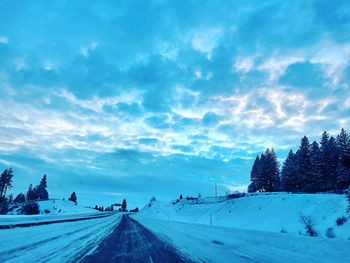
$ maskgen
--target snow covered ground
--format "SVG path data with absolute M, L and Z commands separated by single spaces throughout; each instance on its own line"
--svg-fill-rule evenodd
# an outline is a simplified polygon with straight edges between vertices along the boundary
M 76 214 L 77 213 L 85 213 L 98 212 L 97 210 L 80 205 L 68 200 L 64 200 L 50 199 L 51 200 L 38 201 L 34 201 L 39 205 L 40 213 L 43 214 L 59 214 L 72 213 Z M 9 215 L 14 214 L 19 214 L 19 211 L 17 211 L 21 208 L 19 207 L 8 213 Z
M 320 236 L 326 236 L 327 229 L 332 228 L 336 238 L 340 238 L 345 240 L 350 239 L 350 218 L 343 226 L 337 226 L 336 219 L 346 215 L 347 201 L 345 195 L 331 194 L 290 194 L 282 193 L 269 195 L 265 194 L 249 195 L 245 197 L 233 199 L 227 199 L 226 197 L 212 198 L 201 198 L 197 200 L 187 200 L 183 199 L 178 202 L 167 202 L 155 201 L 144 207 L 139 214 L 144 217 L 174 221 L 204 224 L 209 225 L 211 220 L 214 226 L 222 226 L 276 232 L 286 232 L 298 235 L 305 232 L 303 226 L 299 221 L 301 215 L 308 216 L 314 221 L 316 230 Z
M 300 262 L 341 263 L 349 262 L 350 256 L 350 219 L 341 226 L 336 226 L 336 219 L 346 215 L 347 202 L 345 196 L 332 194 L 275 194 L 271 195 L 263 194 L 258 194 L 230 200 L 226 197 L 212 198 L 201 198 L 197 200 L 184 200 L 167 203 L 158 201 L 153 201 L 132 217 L 163 240 L 173 245 L 186 256 L 198 262 L 234 262 L 238 263 L 253 262 Z M 38 226 L 0 230 L 0 262 L 77 262 L 85 255 L 93 253 L 105 237 L 112 233 L 120 221 L 122 213 L 118 213 L 103 218 Z M 69 203 L 46 201 L 39 206 L 45 209 L 60 209 L 64 212 L 37 215 L 33 216 L 15 215 L 0 216 L 0 224 L 19 222 L 36 222 L 42 220 L 53 220 L 101 215 L 101 212 L 73 206 Z M 306 236 L 303 226 L 299 221 L 300 215 L 310 216 L 315 224 L 315 230 L 320 234 L 316 237 Z M 333 228 L 334 238 L 330 238 L 325 234 L 328 228 Z M 123 236 L 127 233 L 119 233 Z
M 76 258 L 78 258 L 82 255 L 90 253 L 95 249 L 103 238 L 113 231 L 114 227 L 119 223 L 121 217 L 121 213 L 119 213 L 108 217 L 96 219 L 65 223 L 52 224 L 48 225 L 0 230 L 0 238 L 1 242 L 0 251 L 0 262 L 60 262 L 76 262 Z
M 323 263 L 348 263 L 350 258 L 350 241 L 317 237 L 310 237 L 256 230 L 251 230 L 228 227 L 223 227 L 211 226 L 200 224 L 182 223 L 163 220 L 156 220 L 136 215 L 133 217 L 146 227 L 165 240 L 175 245 L 177 249 L 188 255 L 198 262 L 242 263 L 261 262 L 288 263 L 293 262 L 308 263 L 312 262 Z
M 78 204 L 78 205 L 70 201 L 66 200 L 48 200 L 44 201 L 37 201 L 38 205 L 39 203 L 40 214 L 36 215 L 18 215 L 18 212 L 15 210 L 8 215 L 0 215 L 0 225 L 8 225 L 28 223 L 37 222 L 59 220 L 64 220 L 76 218 L 88 217 L 92 217 L 97 215 L 104 214 L 94 209 L 87 208 Z M 51 212 L 49 213 L 45 213 L 45 209 Z

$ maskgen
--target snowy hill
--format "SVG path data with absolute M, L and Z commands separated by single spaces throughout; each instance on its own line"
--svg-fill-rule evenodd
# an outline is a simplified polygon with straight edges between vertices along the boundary
M 37 201 L 35 202 L 39 204 L 40 214 L 68 214 L 85 213 L 89 213 L 98 212 L 97 210 L 85 207 L 78 204 L 76 205 L 74 202 L 66 200 L 55 200 L 51 200 Z M 21 205 L 12 211 L 7 214 L 12 215 L 20 214 L 19 210 L 21 209 Z
M 327 229 L 332 228 L 336 238 L 350 239 L 350 217 L 343 225 L 339 226 L 336 223 L 336 219 L 346 215 L 347 201 L 345 195 L 329 194 L 293 194 L 279 193 L 277 194 L 254 194 L 239 198 L 231 199 L 226 197 L 212 198 L 200 198 L 197 200 L 188 200 L 184 199 L 168 203 L 158 201 L 154 201 L 144 207 L 140 212 L 140 216 L 157 219 L 204 224 L 210 224 L 211 220 L 213 225 L 248 229 L 261 230 L 276 232 L 285 232 L 298 234 L 306 232 L 300 222 L 300 215 L 309 216 L 315 224 L 316 231 L 322 236 L 326 236 Z

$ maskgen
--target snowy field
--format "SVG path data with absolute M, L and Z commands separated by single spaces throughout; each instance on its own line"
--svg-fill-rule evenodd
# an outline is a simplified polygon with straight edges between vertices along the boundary
M 146 227 L 161 237 L 174 245 L 185 254 L 190 256 L 194 260 L 199 262 L 242 263 L 260 262 L 267 263 L 289 263 L 293 262 L 308 263 L 312 262 L 323 263 L 348 263 L 350 258 L 350 241 L 314 237 L 298 236 L 290 234 L 275 233 L 266 231 L 252 230 L 226 227 L 208 226 L 208 225 L 174 222 L 163 220 L 154 220 L 137 215 L 133 217 Z
M 340 238 L 346 240 L 350 239 L 350 218 L 343 226 L 337 226 L 336 221 L 339 217 L 346 216 L 347 201 L 345 195 L 329 194 L 279 194 L 267 195 L 259 194 L 240 198 L 232 199 L 228 199 L 224 197 L 214 198 L 201 198 L 198 200 L 187 200 L 183 199 L 178 202 L 167 202 L 155 201 L 144 207 L 139 214 L 144 217 L 181 222 L 196 223 L 209 225 L 211 220 L 214 226 L 222 226 L 276 232 L 286 232 L 298 235 L 305 232 L 303 226 L 299 221 L 301 215 L 308 216 L 314 221 L 316 230 L 320 236 L 325 236 L 327 229 L 332 228 L 336 238 Z
M 94 209 L 87 208 L 78 204 L 76 206 L 73 202 L 65 200 L 48 200 L 44 201 L 37 201 L 40 210 L 40 214 L 36 215 L 17 215 L 18 212 L 16 210 L 8 215 L 4 215 L 0 216 L 0 225 L 8 225 L 28 223 L 58 220 L 64 220 L 77 218 L 88 217 L 92 217 L 104 214 Z M 44 213 L 45 209 L 51 212 L 49 213 Z
M 0 251 L 0 262 L 12 262 L 16 263 L 33 262 L 55 262 L 59 263 L 66 262 L 76 262 L 75 258 L 85 254 L 91 253 L 97 246 L 101 240 L 111 232 L 121 218 L 121 214 L 117 214 L 103 218 L 65 223 L 60 223 L 47 225 L 9 229 L 0 230 L 0 238 L 1 242 Z

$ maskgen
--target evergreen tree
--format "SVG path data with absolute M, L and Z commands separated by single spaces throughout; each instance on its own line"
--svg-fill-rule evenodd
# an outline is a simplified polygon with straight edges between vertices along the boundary
M 296 158 L 297 162 L 296 166 L 297 170 L 297 179 L 296 190 L 299 191 L 305 191 L 307 182 L 310 175 L 311 170 L 310 153 L 310 147 L 308 137 L 304 136 L 301 141 L 301 145 L 296 153 Z
M 13 172 L 12 168 L 8 168 L 10 169 L 5 169 L 3 173 L 1 174 L 0 179 L 0 202 L 4 197 L 5 199 L 7 189 L 11 189 L 12 187 L 12 182 Z
M 250 174 L 250 180 L 251 182 L 249 186 L 248 187 L 248 192 L 256 192 L 258 190 L 257 186 L 257 182 L 259 174 L 259 163 L 260 159 L 259 156 L 257 156 L 252 167 Z
M 267 156 L 266 161 L 265 169 L 266 183 L 266 191 L 270 192 L 277 191 L 279 190 L 280 186 L 279 167 L 279 163 L 276 155 L 273 148 L 272 147 L 271 151 L 268 151 L 264 154 Z
M 279 175 L 279 165 L 276 154 L 275 153 L 273 148 L 270 150 L 267 148 L 264 154 L 262 154 L 260 159 L 257 163 L 257 175 L 255 180 L 254 180 L 256 188 L 259 191 L 265 191 L 267 192 L 278 191 L 279 189 L 280 180 Z M 251 190 L 252 186 L 251 188 L 248 190 Z
M 46 190 L 47 186 L 47 180 L 46 173 L 41 180 L 40 184 L 35 188 L 37 188 L 36 192 L 37 190 L 37 195 L 39 199 L 43 200 L 47 200 L 49 197 L 48 191 Z
M 327 132 L 325 130 L 321 137 L 320 146 L 321 155 L 320 166 L 320 173 L 318 183 L 319 181 L 319 186 L 321 191 L 326 191 L 327 186 L 328 170 L 327 166 L 328 162 L 329 150 L 329 136 Z
M 32 184 L 30 184 L 29 188 L 28 188 L 26 196 L 26 200 L 29 201 L 34 200 L 34 194 Z
M 8 204 L 9 206 L 8 199 L 5 197 L 3 197 L 0 203 L 0 215 L 4 215 L 7 214 L 8 210 Z
M 123 199 L 122 206 L 122 211 L 127 211 L 127 204 L 126 199 Z
M 257 191 L 261 192 L 266 191 L 266 169 L 266 161 L 267 157 L 266 156 L 266 152 L 270 149 L 267 149 L 265 153 L 261 154 L 260 159 L 258 163 L 257 175 L 256 178 L 255 183 Z
M 14 203 L 24 203 L 25 201 L 25 195 L 23 193 L 19 193 L 14 200 Z
M 180 200 L 184 198 L 183 197 L 181 193 L 179 198 Z
M 296 157 L 295 152 L 294 154 L 292 150 L 290 150 L 288 155 L 283 165 L 281 173 L 281 189 L 282 191 L 293 192 L 297 192 L 297 179 L 298 181 L 297 174 L 296 161 Z
M 14 201 L 13 194 L 11 193 L 8 199 L 8 201 L 11 205 Z
M 311 168 L 309 176 L 306 183 L 306 187 L 305 191 L 308 192 L 313 193 L 317 192 L 321 190 L 319 186 L 320 182 L 319 181 L 319 175 L 321 171 L 321 152 L 318 143 L 315 141 L 311 144 L 310 149 L 310 158 Z
M 337 171 L 337 187 L 341 189 L 343 189 L 347 188 L 350 184 L 350 138 L 349 136 L 343 128 L 340 133 L 337 137 L 337 144 L 339 156 L 338 160 Z
M 334 137 L 330 137 L 328 146 L 329 148 L 329 154 L 327 160 L 327 168 L 326 187 L 326 191 L 330 190 L 338 188 L 337 187 L 337 177 L 338 157 L 339 155 L 336 140 Z
M 75 192 L 73 192 L 68 200 L 69 200 L 75 203 L 76 205 L 77 203 L 77 197 Z

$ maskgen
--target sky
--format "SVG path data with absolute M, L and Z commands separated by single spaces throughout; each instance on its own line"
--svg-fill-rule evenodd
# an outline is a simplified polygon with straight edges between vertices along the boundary
M 282 163 L 289 149 L 297 149 L 302 136 L 307 135 L 311 140 L 318 140 L 324 130 L 336 135 L 342 127 L 349 131 L 350 121 L 350 2 L 345 0 L 295 1 L 199 1 L 187 0 L 167 1 L 163 0 L 145 1 L 28 1 L 2 0 L 0 7 L 0 170 L 13 166 L 15 176 L 12 193 L 25 192 L 30 183 L 38 184 L 43 174 L 47 174 L 49 192 L 52 197 L 63 198 L 76 191 L 79 203 L 90 205 L 99 204 L 107 205 L 127 198 L 130 208 L 144 205 L 153 196 L 161 200 L 172 200 L 181 195 L 214 195 L 214 182 L 219 184 L 219 195 L 234 189 L 244 190 L 249 183 L 249 172 L 255 157 L 269 147 L 273 147 Z

